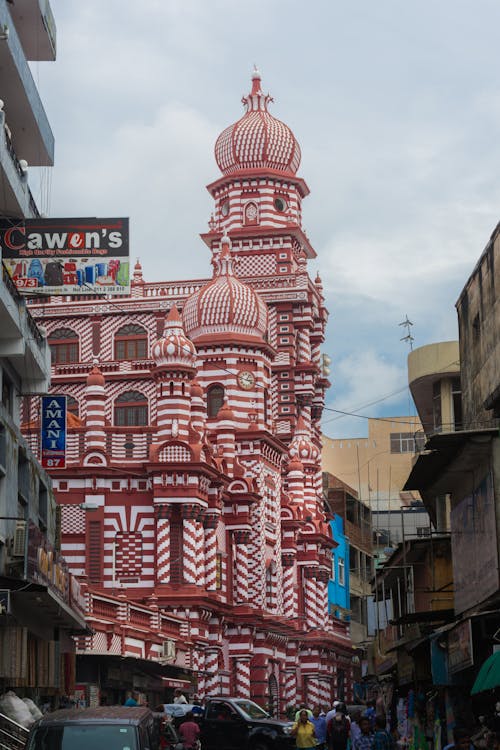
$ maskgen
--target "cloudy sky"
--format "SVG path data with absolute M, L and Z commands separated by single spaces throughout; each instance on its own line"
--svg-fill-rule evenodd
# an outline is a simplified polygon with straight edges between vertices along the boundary
M 80 2 L 50 0 L 58 28 L 58 57 L 56 63 L 37 63 L 32 67 L 56 140 L 56 165 L 49 175 L 32 173 L 31 187 L 43 211 L 53 216 L 130 216 L 132 255 L 141 259 L 146 280 L 211 276 L 207 249 L 197 235 L 206 230 L 212 204 L 205 185 L 219 177 L 212 151 L 218 132 L 242 115 L 241 96 L 249 91 L 253 63 L 261 70 L 263 89 L 273 95 L 272 113 L 290 125 L 302 147 L 300 174 L 312 190 L 304 205 L 304 226 L 319 255 L 309 269 L 323 278 L 330 315 L 325 351 L 333 358 L 328 408 L 374 416 L 414 413 L 406 388 L 407 343 L 399 323 L 409 316 L 415 346 L 458 337 L 454 304 L 500 216 L 499 158 L 500 154 L 500 6 L 496 0 L 348 0 L 209 0 L 87 0 Z M 366 419 L 325 412 L 324 431 L 333 437 L 365 435 Z

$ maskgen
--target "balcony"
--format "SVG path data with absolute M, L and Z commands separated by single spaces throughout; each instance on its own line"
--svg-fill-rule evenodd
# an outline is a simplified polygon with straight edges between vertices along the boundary
M 22 381 L 22 390 L 26 393 L 44 393 L 48 391 L 50 370 L 50 352 L 46 341 L 26 307 L 25 301 L 21 296 L 2 263 L 2 277 L 0 283 L 0 321 L 1 325 L 0 346 L 0 357 L 9 359 L 10 364 L 14 367 Z
M 39 216 L 39 211 L 28 185 L 27 170 L 21 163 L 18 158 L 13 145 L 10 130 L 5 123 L 5 113 L 0 110 L 0 178 L 3 182 L 4 188 L 1 204 L 1 212 L 3 216 L 35 218 Z
M 19 159 L 23 159 L 33 166 L 52 166 L 54 159 L 54 137 L 24 53 L 24 49 L 15 24 L 5 0 L 0 0 L 0 29 L 9 30 L 0 40 L 0 68 L 2 72 L 2 88 L 1 97 L 4 103 L 6 122 L 10 130 L 13 148 Z M 32 4 L 25 0 L 18 5 Z
M 10 6 L 9 11 L 23 48 L 26 59 L 32 61 L 54 61 L 56 57 L 56 27 L 49 0 L 15 0 L 14 4 Z

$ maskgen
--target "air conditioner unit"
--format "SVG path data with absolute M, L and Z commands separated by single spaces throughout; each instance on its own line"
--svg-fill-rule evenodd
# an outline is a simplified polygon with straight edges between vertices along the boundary
M 11 554 L 12 557 L 24 557 L 25 553 L 26 521 L 19 521 L 16 523 L 16 527 L 13 539 Z
M 171 660 L 175 659 L 176 653 L 176 643 L 173 639 L 169 639 L 164 641 L 162 645 L 162 657 L 165 659 L 171 659 Z

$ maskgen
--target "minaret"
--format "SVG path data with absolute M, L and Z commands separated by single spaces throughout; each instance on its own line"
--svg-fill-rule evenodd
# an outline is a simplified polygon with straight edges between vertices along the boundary
M 85 395 L 87 403 L 86 432 L 85 436 L 86 452 L 97 451 L 101 453 L 104 457 L 106 453 L 105 410 L 106 396 L 105 387 L 105 380 L 103 375 L 95 361 L 92 369 L 87 378 Z
M 157 444 L 166 440 L 177 440 L 188 441 L 191 416 L 191 383 L 196 371 L 196 350 L 193 344 L 185 335 L 178 309 L 174 306 L 170 311 L 166 319 L 163 335 L 152 347 L 152 356 L 155 362 L 155 367 L 152 373 L 156 381 L 157 393 Z

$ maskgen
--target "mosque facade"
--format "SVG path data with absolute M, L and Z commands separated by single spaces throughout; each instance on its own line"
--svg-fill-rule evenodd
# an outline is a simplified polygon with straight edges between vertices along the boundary
M 45 329 L 52 352 L 52 392 L 68 396 L 68 433 L 66 468 L 51 470 L 61 517 L 61 548 L 70 569 L 80 580 L 87 597 L 87 615 L 94 634 L 79 638 L 80 655 L 113 654 L 183 666 L 194 674 L 198 696 L 221 694 L 251 697 L 277 714 L 299 702 L 330 703 L 335 697 L 352 698 L 352 648 L 348 624 L 328 612 L 328 582 L 331 576 L 333 543 L 322 500 L 320 422 L 328 380 L 322 375 L 320 350 L 328 317 L 320 277 L 310 278 L 307 265 L 316 254 L 302 226 L 302 202 L 310 190 L 299 175 L 300 147 L 290 128 L 269 113 L 270 96 L 262 93 L 260 75 L 255 71 L 242 118 L 221 133 L 214 148 L 221 176 L 208 187 L 215 206 L 203 239 L 212 258 L 213 276 L 210 280 L 145 281 L 139 261 L 134 268 L 130 297 L 109 299 L 55 298 L 29 308 Z M 31 446 L 38 453 L 37 402 L 26 398 L 24 417 Z

